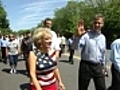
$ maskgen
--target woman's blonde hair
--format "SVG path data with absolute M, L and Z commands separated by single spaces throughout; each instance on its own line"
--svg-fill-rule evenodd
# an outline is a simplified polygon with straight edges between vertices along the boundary
M 52 38 L 52 33 L 51 35 L 50 29 L 46 28 L 37 28 L 34 32 L 33 37 L 33 41 L 36 48 L 40 48 L 40 47 L 42 44 L 42 40 L 45 38 Z

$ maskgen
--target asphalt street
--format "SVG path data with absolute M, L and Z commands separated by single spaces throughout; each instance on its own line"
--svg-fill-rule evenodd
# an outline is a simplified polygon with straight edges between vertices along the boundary
M 0 90 L 30 90 L 28 89 L 29 85 L 29 78 L 26 76 L 25 71 L 26 73 L 25 67 L 24 60 L 19 60 L 18 63 L 18 74 L 9 74 L 9 70 L 10 70 L 9 64 L 7 64 L 7 65 L 1 62 L 0 63 Z M 78 68 L 80 60 L 79 59 L 79 55 L 77 51 L 76 53 L 78 54 L 75 54 L 74 59 L 74 63 L 72 66 L 68 61 L 68 54 L 61 55 L 63 56 L 59 59 L 58 66 L 60 70 L 61 75 L 64 85 L 65 83 L 66 90 L 78 90 Z M 110 66 L 110 63 L 111 62 L 107 61 L 108 62 L 107 65 L 109 73 L 109 77 L 106 78 L 106 86 L 108 87 L 110 85 L 111 81 L 111 75 L 109 70 Z M 92 80 L 91 80 L 88 90 L 96 90 L 94 89 L 94 85 L 92 81 Z M 107 57 L 109 57 L 109 50 L 106 54 Z M 107 60 L 109 59 L 105 59 Z M 84 81 L 83 82 L 84 84 Z

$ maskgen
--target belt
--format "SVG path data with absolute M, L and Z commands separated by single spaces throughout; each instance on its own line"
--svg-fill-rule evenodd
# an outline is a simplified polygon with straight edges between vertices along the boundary
M 88 60 L 83 60 L 82 58 L 81 62 L 91 65 L 98 66 L 96 65 L 101 65 L 101 63 L 99 62 L 92 62 Z

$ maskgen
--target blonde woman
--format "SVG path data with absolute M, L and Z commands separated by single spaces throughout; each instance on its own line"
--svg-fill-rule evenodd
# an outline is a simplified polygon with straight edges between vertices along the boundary
M 32 51 L 30 51 L 28 62 L 29 62 L 30 76 L 31 77 L 30 80 L 31 81 L 30 90 L 58 90 L 58 88 L 62 89 L 61 90 L 65 89 L 65 88 L 62 82 L 57 65 L 56 59 L 57 59 L 55 52 L 52 48 L 51 50 L 52 36 L 50 30 L 46 28 L 39 28 L 36 30 L 35 31 L 33 35 L 33 41 L 36 48 L 36 50 Z M 59 87 L 58 87 L 57 85 L 59 85 Z M 58 82 L 58 84 L 57 83 L 55 82 Z

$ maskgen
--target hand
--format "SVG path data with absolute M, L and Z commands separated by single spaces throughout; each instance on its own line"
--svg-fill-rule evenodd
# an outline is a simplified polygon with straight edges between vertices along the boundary
M 24 53 L 22 51 L 18 51 L 18 53 L 20 56 Z
M 59 85 L 59 90 L 65 90 L 65 87 L 63 83 L 61 82 L 57 85 Z
M 77 31 L 79 35 L 80 35 L 85 32 L 84 24 L 80 24 L 78 25 L 77 26 Z
M 106 66 L 105 68 L 104 66 L 102 71 L 105 76 L 108 77 L 108 72 Z

